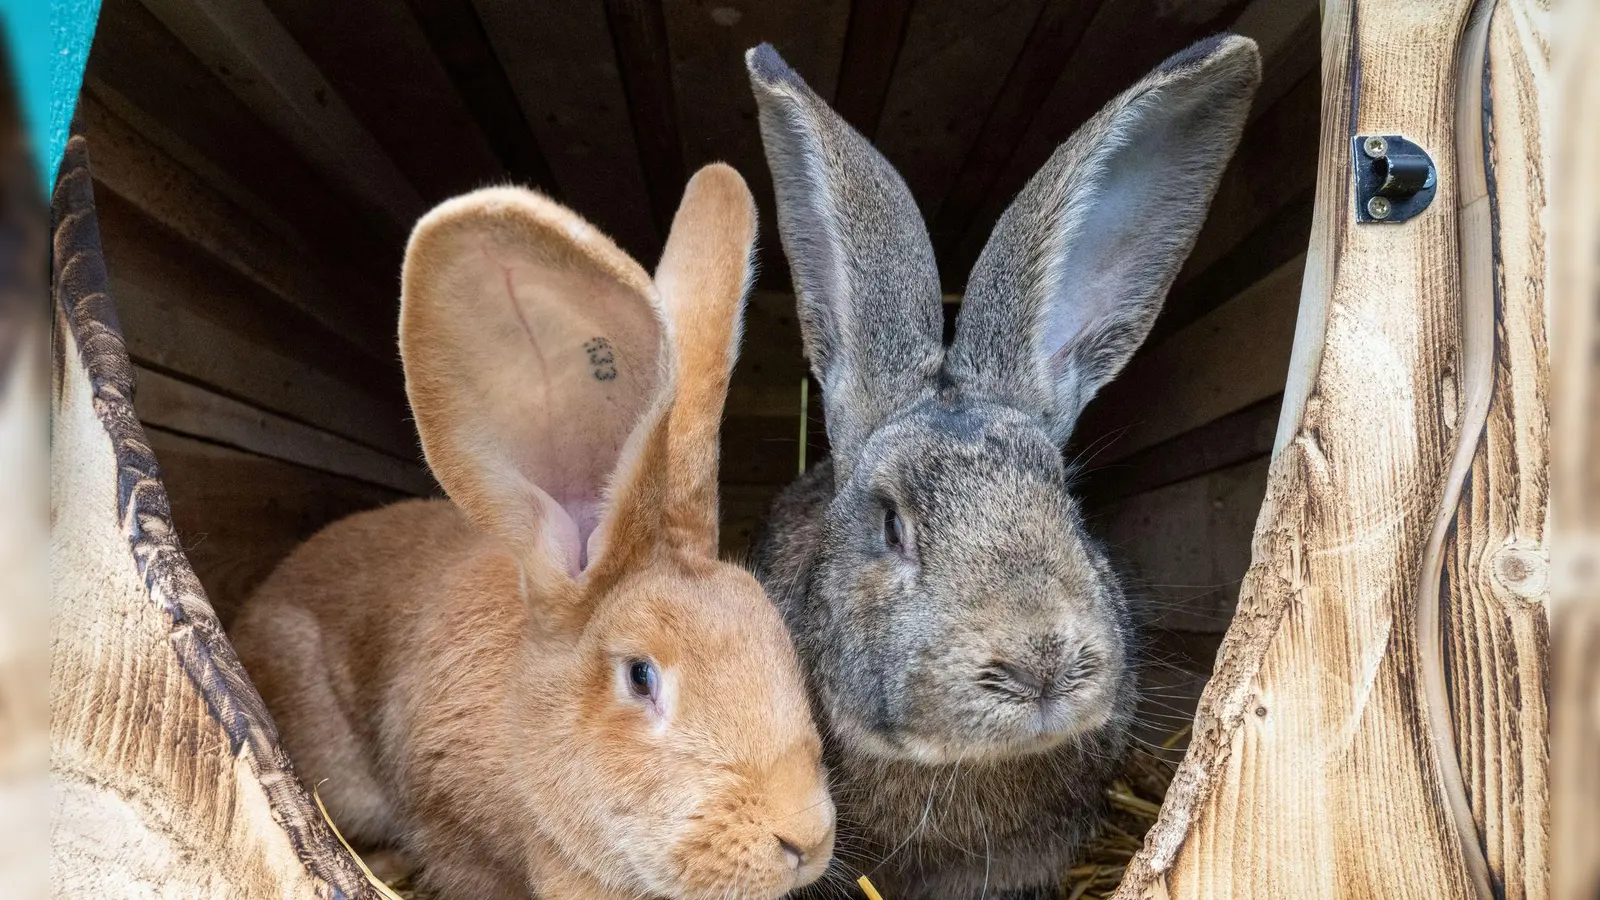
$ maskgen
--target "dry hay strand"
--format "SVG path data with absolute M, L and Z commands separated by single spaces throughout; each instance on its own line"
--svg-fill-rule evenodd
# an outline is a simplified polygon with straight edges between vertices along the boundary
M 1190 725 L 1185 725 L 1163 742 L 1159 753 L 1139 748 L 1132 752 L 1121 774 L 1106 791 L 1109 806 L 1107 816 L 1098 835 L 1087 844 L 1080 861 L 1064 873 L 1059 896 L 1064 900 L 1108 900 L 1119 886 L 1128 863 L 1142 846 L 1145 835 L 1155 822 L 1181 756 L 1181 744 L 1189 737 Z M 362 869 L 381 894 L 390 900 L 428 900 L 427 895 L 417 892 L 410 872 L 385 884 L 362 863 Z M 862 877 L 859 882 L 863 896 L 871 900 L 885 900 L 866 878 Z M 332 821 L 328 820 L 342 844 L 344 839 Z M 312 791 L 318 806 L 326 817 L 320 798 Z
M 1127 864 L 1143 845 L 1145 835 L 1154 824 L 1182 754 L 1179 748 L 1189 735 L 1190 726 L 1186 724 L 1163 742 L 1160 754 L 1140 748 L 1131 753 L 1123 772 L 1106 791 L 1109 809 L 1099 834 L 1087 844 L 1079 862 L 1066 872 L 1061 885 L 1060 896 L 1064 900 L 1108 900 L 1121 883 Z

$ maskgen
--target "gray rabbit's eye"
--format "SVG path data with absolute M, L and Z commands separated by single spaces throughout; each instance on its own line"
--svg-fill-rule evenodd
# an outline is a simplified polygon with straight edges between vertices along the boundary
M 895 508 L 891 505 L 886 505 L 884 512 L 883 527 L 883 537 L 885 545 L 888 549 L 904 557 L 909 557 L 911 553 L 907 538 L 907 530 L 905 524 Z

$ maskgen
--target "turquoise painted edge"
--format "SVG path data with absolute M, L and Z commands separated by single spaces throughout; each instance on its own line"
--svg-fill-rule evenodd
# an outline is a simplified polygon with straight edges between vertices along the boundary
M 0 0 L 0 13 L 18 94 L 33 149 L 39 158 L 44 193 L 48 197 L 65 148 L 100 7 L 100 0 Z

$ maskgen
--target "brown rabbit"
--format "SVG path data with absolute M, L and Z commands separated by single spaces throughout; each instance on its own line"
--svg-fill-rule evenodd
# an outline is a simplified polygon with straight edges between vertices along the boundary
M 421 864 L 423 884 L 448 898 L 776 897 L 818 878 L 831 856 L 834 816 L 797 660 L 776 611 L 750 573 L 717 560 L 717 432 L 736 346 L 756 227 L 753 201 L 736 171 L 714 164 L 691 179 L 654 282 L 609 239 L 561 205 L 522 189 L 490 188 L 448 201 L 420 220 L 404 264 L 400 340 L 410 399 L 428 463 L 452 501 L 409 501 L 337 522 L 297 549 L 259 589 L 235 625 L 234 643 L 282 729 L 284 745 L 307 783 L 319 785 L 333 818 L 357 844 L 395 847 Z

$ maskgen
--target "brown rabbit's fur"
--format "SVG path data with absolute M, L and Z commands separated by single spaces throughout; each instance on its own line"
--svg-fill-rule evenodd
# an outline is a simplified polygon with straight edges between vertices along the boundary
M 607 239 L 558 205 L 528 192 L 493 188 L 450 202 L 420 222 L 407 253 L 401 332 L 410 394 L 429 463 L 454 501 L 409 501 L 337 522 L 300 547 L 259 590 L 235 624 L 235 645 L 282 728 L 284 744 L 306 782 L 317 785 L 338 825 L 359 845 L 398 847 L 422 863 L 424 882 L 447 897 L 776 897 L 817 877 L 831 854 L 833 815 L 799 668 L 779 617 L 748 572 L 716 560 L 716 440 L 755 228 L 754 208 L 738 174 L 716 165 L 691 181 L 655 285 Z M 504 330 L 476 304 L 501 275 L 476 268 L 514 250 L 537 290 L 574 283 L 620 292 L 612 323 L 654 334 L 625 301 L 666 307 L 665 365 L 654 397 L 563 409 L 550 381 L 511 382 L 535 399 L 483 390 Z M 632 429 L 569 421 L 568 428 L 600 427 L 596 453 L 614 453 L 608 497 L 584 551 L 552 524 L 550 495 L 514 482 L 573 463 L 535 458 L 555 445 L 514 423 L 475 423 L 525 401 L 534 413 L 596 416 L 638 406 Z M 560 336 L 528 328 L 523 288 L 506 265 L 503 296 L 519 317 L 541 372 Z M 630 695 L 625 673 L 641 658 L 659 666 L 661 697 Z M 625 378 L 598 387 L 583 380 L 566 384 L 612 402 Z M 619 346 L 617 367 L 640 368 Z M 602 304 L 587 294 L 563 302 Z M 561 315 L 561 303 L 536 315 Z

